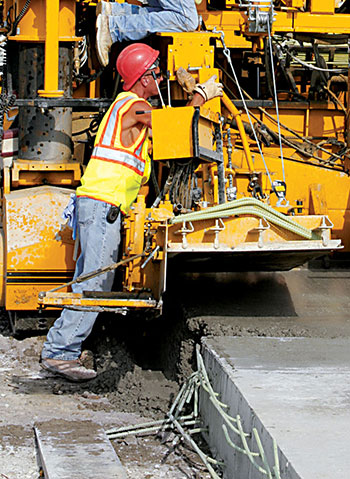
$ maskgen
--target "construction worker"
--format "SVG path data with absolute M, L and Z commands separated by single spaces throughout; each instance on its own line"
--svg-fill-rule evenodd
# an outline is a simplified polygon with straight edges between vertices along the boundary
M 96 7 L 97 19 L 96 25 L 97 27 L 96 42 L 98 58 L 102 66 L 107 66 L 109 59 L 109 52 L 113 43 L 125 40 L 137 41 L 145 37 L 150 34 L 158 32 L 179 32 L 194 31 L 198 26 L 198 16 L 195 4 L 195 0 L 148 0 L 145 7 L 123 3 L 100 1 Z
M 117 60 L 117 69 L 124 81 L 124 92 L 118 95 L 105 115 L 97 133 L 94 149 L 89 163 L 81 180 L 81 186 L 77 188 L 77 224 L 81 253 L 77 261 L 74 278 L 117 262 L 121 232 L 121 217 L 127 213 L 135 200 L 142 184 L 147 181 L 150 170 L 150 160 L 148 156 L 148 131 L 151 126 L 151 112 L 152 108 L 147 99 L 158 94 L 158 88 L 162 78 L 159 67 L 159 51 L 141 43 L 136 43 L 124 48 Z M 41 355 L 41 367 L 75 382 L 93 379 L 96 375 L 95 370 L 85 368 L 79 360 L 82 343 L 90 333 L 94 324 L 98 313 L 64 309 L 48 333 Z M 190 104 L 194 106 L 201 106 L 207 100 L 222 95 L 222 85 L 213 77 L 206 82 L 195 86 Z M 81 283 L 73 284 L 72 289 L 74 293 L 80 293 L 84 290 L 101 291 L 111 291 L 114 278 L 114 270 Z

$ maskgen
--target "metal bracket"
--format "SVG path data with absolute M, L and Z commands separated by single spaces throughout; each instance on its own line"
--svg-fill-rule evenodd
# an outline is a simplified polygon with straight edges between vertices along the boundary
M 219 242 L 219 232 L 225 230 L 225 225 L 221 218 L 219 218 L 215 220 L 215 226 L 211 227 L 206 230 L 206 232 L 213 231 L 215 235 L 213 245 L 215 249 L 218 249 L 220 245 Z
M 193 232 L 194 230 L 193 224 L 190 222 L 188 222 L 190 226 L 189 227 L 188 229 L 186 226 L 186 222 L 183 222 L 182 228 L 174 233 L 175 235 L 177 234 L 181 234 L 182 236 L 182 245 L 183 249 L 186 249 L 188 247 L 187 234 Z
M 315 227 L 312 231 L 316 233 L 320 231 L 322 242 L 323 247 L 327 247 L 329 243 L 329 239 L 328 230 L 331 230 L 334 226 L 334 225 L 327 216 L 322 216 L 322 220 L 321 225 L 316 228 Z
M 279 198 L 276 205 L 278 207 L 288 207 L 290 203 L 289 202 L 284 196 L 283 198 Z
M 260 218 L 258 227 L 254 228 L 249 231 L 252 233 L 258 233 L 259 237 L 258 238 L 258 246 L 259 248 L 263 248 L 264 244 L 264 240 L 263 235 L 266 230 L 270 229 L 270 225 L 266 219 L 264 218 Z

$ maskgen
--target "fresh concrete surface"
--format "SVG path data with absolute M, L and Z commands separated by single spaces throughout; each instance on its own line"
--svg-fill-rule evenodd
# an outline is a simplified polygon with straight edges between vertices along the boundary
M 252 427 L 257 427 L 271 465 L 273 465 L 272 436 L 280 448 L 281 478 L 328 479 L 349 477 L 350 465 L 350 338 L 300 338 L 218 337 L 203 340 L 204 359 L 215 390 L 220 392 L 223 401 L 230 405 L 229 413 L 234 416 L 240 413 L 245 431 L 250 431 Z M 226 477 L 259 478 L 263 476 L 250 466 L 246 456 L 230 451 L 223 436 L 217 415 L 207 401 L 202 400 L 201 407 L 210 429 L 209 438 L 210 444 L 227 463 Z M 239 443 L 237 435 L 234 442 Z

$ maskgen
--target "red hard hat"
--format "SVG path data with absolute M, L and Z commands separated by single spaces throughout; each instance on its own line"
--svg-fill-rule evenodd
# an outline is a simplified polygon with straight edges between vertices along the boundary
M 153 64 L 157 59 L 160 52 L 143 43 L 135 43 L 124 48 L 118 57 L 116 65 L 118 71 L 124 81 L 123 90 L 129 90 L 136 82 Z

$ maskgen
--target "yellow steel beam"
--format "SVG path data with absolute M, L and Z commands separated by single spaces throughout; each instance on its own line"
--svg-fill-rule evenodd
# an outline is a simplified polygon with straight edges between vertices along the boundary
M 336 34 L 350 34 L 350 15 L 346 14 L 336 14 L 329 10 L 328 0 L 324 4 L 318 0 L 316 3 L 322 5 L 318 7 L 314 6 L 314 13 L 291 10 L 283 11 L 277 11 L 274 23 L 272 27 L 273 33 L 284 32 L 303 32 L 307 33 L 314 32 Z M 206 11 L 202 13 L 203 20 L 208 30 L 212 30 L 216 28 L 225 32 L 225 41 L 227 46 L 231 48 L 243 48 L 247 47 L 246 41 L 244 36 L 247 31 L 247 17 L 245 13 L 240 11 Z M 217 45 L 220 46 L 219 40 Z
M 44 90 L 38 90 L 38 95 L 42 97 L 59 97 L 63 96 L 63 90 L 58 90 L 59 59 L 59 0 L 46 0 L 46 30 L 45 53 L 45 71 Z

